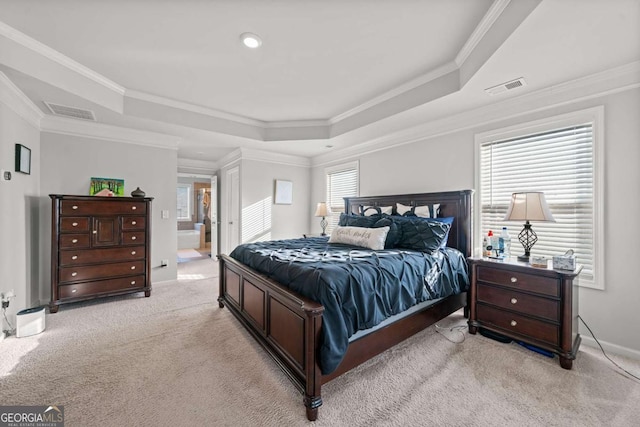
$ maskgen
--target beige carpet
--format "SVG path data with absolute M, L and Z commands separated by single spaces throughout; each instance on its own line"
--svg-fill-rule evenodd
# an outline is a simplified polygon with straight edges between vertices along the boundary
M 58 314 L 47 315 L 47 330 L 40 335 L 19 339 L 11 337 L 0 343 L 0 405 L 64 405 L 67 426 L 294 426 L 306 425 L 327 426 L 626 426 L 637 425 L 640 418 L 640 384 L 623 376 L 594 349 L 583 346 L 571 372 L 560 368 L 557 359 L 548 359 L 514 344 L 505 345 L 480 336 L 469 336 L 460 344 L 452 343 L 432 327 L 323 387 L 323 404 L 316 423 L 307 422 L 301 396 L 283 374 L 226 309 L 218 309 L 215 261 L 191 261 L 189 275 L 201 274 L 204 278 L 155 285 L 151 297 L 129 296 L 98 302 L 62 306 Z M 618 357 L 615 361 L 640 374 L 640 362 Z M 446 327 L 465 323 L 458 313 L 439 323 Z M 444 331 L 451 340 L 462 339 L 462 333 Z

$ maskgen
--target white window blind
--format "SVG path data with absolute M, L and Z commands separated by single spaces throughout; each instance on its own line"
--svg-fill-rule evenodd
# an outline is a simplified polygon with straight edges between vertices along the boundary
M 578 262 L 584 266 L 579 280 L 593 281 L 595 276 L 594 243 L 594 160 L 593 123 L 586 123 L 578 125 L 518 137 L 480 143 L 480 173 L 481 231 L 485 236 L 489 230 L 499 234 L 503 226 L 507 226 L 512 240 L 512 255 L 521 255 L 524 251 L 517 237 L 524 223 L 503 221 L 513 192 L 542 191 L 556 222 L 532 222 L 532 229 L 538 234 L 538 240 L 532 249 L 532 255 L 550 257 L 564 253 L 567 249 L 574 249 Z
M 191 185 L 187 184 L 177 184 L 177 220 L 191 220 Z
M 327 233 L 330 234 L 331 230 L 338 225 L 340 214 L 344 212 L 344 197 L 352 197 L 358 195 L 358 168 L 357 163 L 350 163 L 352 164 L 340 166 L 327 170 L 326 177 L 326 197 L 332 213 L 327 219 L 328 223 L 327 229 Z

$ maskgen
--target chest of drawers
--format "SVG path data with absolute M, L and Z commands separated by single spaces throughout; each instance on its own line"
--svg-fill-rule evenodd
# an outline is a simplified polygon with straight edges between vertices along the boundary
M 150 296 L 151 289 L 150 276 L 150 254 L 151 198 L 71 196 L 67 195 L 50 195 L 52 202 L 52 227 L 51 300 L 49 305 L 51 314 L 57 312 L 60 304 L 110 296 L 144 291 L 146 297 Z
M 471 275 L 469 331 L 473 334 L 481 327 L 509 337 L 513 339 L 534 345 L 559 355 L 561 367 L 570 370 L 581 341 L 578 331 L 578 287 L 574 279 L 580 274 L 581 266 L 574 271 L 564 271 L 547 268 L 535 268 L 520 262 L 506 260 L 502 261 L 469 258 Z

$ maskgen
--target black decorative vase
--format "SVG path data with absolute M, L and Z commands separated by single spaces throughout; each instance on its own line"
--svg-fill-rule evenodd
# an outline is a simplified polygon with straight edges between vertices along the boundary
M 134 197 L 143 197 L 147 194 L 145 192 L 138 187 L 136 189 L 131 192 L 131 196 Z

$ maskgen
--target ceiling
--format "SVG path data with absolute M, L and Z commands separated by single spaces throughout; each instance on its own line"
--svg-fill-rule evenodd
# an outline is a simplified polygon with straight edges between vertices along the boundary
M 349 0 L 339 1 L 287 0 L 163 1 L 33 0 L 0 0 L 0 71 L 44 113 L 49 127 L 59 129 L 74 119 L 55 120 L 43 101 L 94 111 L 98 124 L 168 136 L 157 140 L 177 146 L 179 158 L 216 161 L 239 146 L 309 157 L 358 144 L 375 133 L 408 127 L 531 92 L 640 60 L 640 0 L 396 0 Z M 525 87 L 491 98 L 483 89 L 521 77 L 527 81 Z M 243 47 L 238 36 L 246 31 L 260 35 L 264 45 L 254 51 Z

